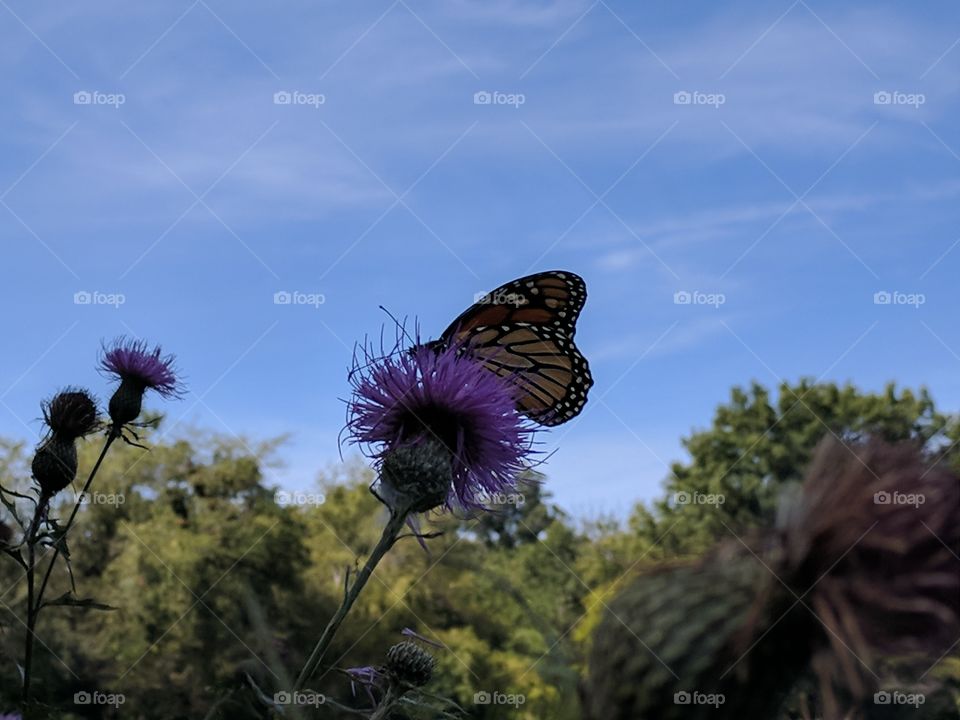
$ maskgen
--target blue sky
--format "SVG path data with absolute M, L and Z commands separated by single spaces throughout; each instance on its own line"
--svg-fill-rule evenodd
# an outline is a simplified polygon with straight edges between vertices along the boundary
M 256 438 L 291 433 L 275 482 L 309 488 L 317 471 L 337 459 L 352 344 L 389 321 L 377 306 L 418 318 L 425 335 L 436 334 L 480 292 L 530 271 L 564 267 L 585 276 L 590 295 L 577 335 L 597 382 L 582 418 L 544 435 L 550 490 L 574 514 L 625 513 L 633 500 L 657 496 L 670 460 L 683 457 L 680 437 L 707 424 L 732 385 L 813 376 L 878 389 L 887 381 L 929 387 L 944 410 L 960 405 L 960 330 L 956 322 L 956 280 L 960 257 L 960 11 L 955 4 L 785 2 L 677 3 L 493 0 L 244 3 L 221 0 L 71 4 L 0 0 L 0 242 L 0 293 L 6 320 L 0 367 L 0 434 L 33 440 L 40 434 L 38 399 L 67 382 L 105 389 L 93 368 L 100 340 L 124 333 L 141 335 L 176 353 L 192 393 L 168 409 L 171 436 L 202 428 Z M 322 296 L 322 305 L 275 305 L 280 290 Z M 475 93 L 495 93 L 495 102 L 476 104 Z M 74 302 L 81 292 L 98 293 L 89 305 Z M 877 292 L 891 292 L 889 305 L 873 302 Z

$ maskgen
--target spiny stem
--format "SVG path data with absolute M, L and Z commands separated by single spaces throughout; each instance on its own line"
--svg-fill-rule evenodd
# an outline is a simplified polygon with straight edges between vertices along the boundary
M 331 619 L 302 669 L 293 688 L 294 692 L 302 690 L 305 684 L 316 671 L 335 634 L 351 609 L 378 564 L 394 544 L 407 518 L 407 511 L 392 511 L 390 518 L 380 538 L 354 582 L 347 592 L 339 608 Z

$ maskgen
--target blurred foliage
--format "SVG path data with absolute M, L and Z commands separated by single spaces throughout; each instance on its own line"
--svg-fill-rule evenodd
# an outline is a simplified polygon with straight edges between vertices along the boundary
M 349 463 L 321 473 L 315 489 L 283 496 L 271 476 L 278 443 L 192 433 L 174 441 L 160 431 L 145 436 L 149 452 L 121 444 L 109 455 L 69 540 L 78 594 L 118 608 L 111 612 L 49 607 L 42 612 L 36 668 L 38 704 L 32 718 L 263 718 L 254 687 L 269 696 L 288 687 L 340 600 L 348 571 L 354 571 L 377 541 L 386 515 L 368 489 L 374 474 L 361 463 Z M 813 447 L 826 431 L 845 437 L 876 435 L 892 440 L 915 438 L 958 468 L 959 419 L 938 412 L 928 394 L 890 387 L 876 395 L 850 387 L 804 381 L 772 392 L 759 385 L 734 389 L 729 402 L 718 407 L 712 426 L 683 440 L 690 458 L 672 465 L 661 501 L 637 506 L 625 524 L 609 518 L 572 519 L 551 503 L 545 479 L 531 473 L 520 490 L 523 502 L 508 502 L 493 513 L 470 518 L 432 517 L 423 530 L 443 532 L 423 550 L 415 538 L 404 538 L 383 561 L 327 655 L 327 665 L 310 686 L 348 707 L 367 707 L 363 690 L 354 695 L 342 668 L 378 664 L 406 626 L 444 645 L 430 692 L 452 698 L 474 719 L 574 720 L 580 717 L 577 697 L 583 657 L 601 608 L 627 579 L 660 561 L 698 554 L 717 539 L 774 522 L 778 496 L 801 477 Z M 25 582 L 13 561 L 0 565 L 0 712 L 16 708 Z M 4 441 L 0 445 L 0 483 L 21 490 L 27 489 L 30 448 Z M 960 681 L 960 658 L 948 657 L 931 674 L 948 686 L 947 705 L 955 705 Z M 121 708 L 73 703 L 75 693 L 123 693 Z M 81 450 L 81 474 L 92 465 L 103 441 L 92 437 Z M 47 597 L 55 597 L 69 589 L 69 576 L 58 565 Z M 678 494 L 724 497 L 723 504 L 677 503 Z M 357 717 L 328 705 L 303 717 Z M 67 490 L 52 515 L 65 517 L 75 496 Z M 476 701 L 523 697 L 515 707 Z

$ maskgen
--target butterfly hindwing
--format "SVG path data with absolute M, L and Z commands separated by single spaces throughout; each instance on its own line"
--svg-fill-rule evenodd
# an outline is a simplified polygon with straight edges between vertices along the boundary
M 586 299 L 586 284 L 578 275 L 564 271 L 549 271 L 521 278 L 505 284 L 488 294 L 458 317 L 434 344 L 443 346 L 462 345 L 467 353 L 481 361 L 492 371 L 516 384 L 521 390 L 517 400 L 517 409 L 542 425 L 558 425 L 578 415 L 586 402 L 587 393 L 592 384 L 588 363 L 573 342 L 577 321 Z
M 550 328 L 520 323 L 492 328 L 479 326 L 468 342 L 467 352 L 485 364 L 490 370 L 515 383 L 522 391 L 517 400 L 518 409 L 540 424 L 551 426 L 562 424 L 580 413 L 586 401 L 588 392 L 593 383 L 587 361 L 565 333 Z

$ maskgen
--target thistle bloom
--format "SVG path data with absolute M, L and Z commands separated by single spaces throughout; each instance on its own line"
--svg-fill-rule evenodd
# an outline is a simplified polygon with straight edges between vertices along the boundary
M 515 386 L 507 379 L 502 378 L 455 346 L 439 350 L 420 345 L 407 352 L 376 358 L 365 348 L 362 365 L 356 361 L 349 377 L 354 392 L 348 406 L 348 430 L 353 442 L 365 444 L 380 465 L 382 483 L 387 491 L 406 498 L 409 510 L 424 511 L 446 503 L 447 508 L 482 509 L 488 496 L 513 489 L 518 473 L 525 469 L 525 458 L 530 454 L 533 428 L 515 409 Z M 403 485 L 404 476 L 414 483 L 432 487 L 415 488 Z
M 52 434 L 68 438 L 78 438 L 91 434 L 98 426 L 98 413 L 96 402 L 88 391 L 82 389 L 68 388 L 44 403 L 42 408 L 44 419 Z
M 163 356 L 159 345 L 151 349 L 145 341 L 121 338 L 105 349 L 100 365 L 101 370 L 119 381 L 119 385 L 109 403 L 109 413 L 115 429 L 135 420 L 141 412 L 143 396 L 147 390 L 153 390 L 165 397 L 176 397 L 180 392 L 172 355 Z

